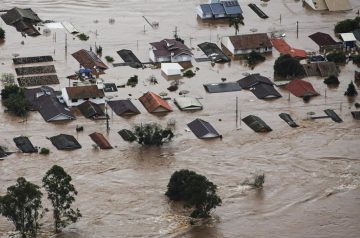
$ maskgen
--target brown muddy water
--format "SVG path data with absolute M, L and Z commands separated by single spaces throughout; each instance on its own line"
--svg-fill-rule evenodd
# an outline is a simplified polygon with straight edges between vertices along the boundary
M 189 90 L 191 95 L 201 97 L 205 110 L 192 113 L 181 112 L 172 104 L 175 111 L 164 116 L 150 115 L 138 101 L 134 101 L 143 114 L 127 119 L 111 114 L 110 131 L 107 135 L 105 121 L 91 121 L 79 116 L 75 121 L 63 124 L 46 123 L 38 113 L 31 113 L 26 123 L 5 113 L 0 114 L 0 143 L 13 151 L 17 150 L 11 138 L 20 135 L 28 135 L 35 145 L 50 148 L 51 152 L 49 156 L 14 154 L 0 162 L 0 194 L 4 194 L 7 188 L 20 176 L 40 185 L 45 172 L 54 164 L 62 166 L 71 174 L 79 193 L 76 203 L 84 216 L 79 222 L 65 229 L 61 237 L 237 237 L 360 237 L 360 160 L 359 156 L 360 134 L 360 123 L 352 119 L 350 112 L 355 107 L 343 95 L 357 67 L 351 63 L 341 68 L 340 87 L 328 90 L 321 78 L 307 78 L 321 94 L 306 104 L 301 99 L 291 96 L 289 102 L 287 91 L 279 89 L 284 97 L 271 101 L 257 100 L 251 92 L 245 91 L 217 94 L 207 94 L 203 88 L 203 83 L 220 82 L 223 76 L 230 82 L 242 78 L 244 73 L 258 72 L 273 79 L 273 62 L 279 54 L 275 49 L 274 53 L 252 71 L 239 61 L 211 66 L 209 62 L 193 64 L 200 69 L 192 79 L 183 79 L 179 90 Z M 0 8 L 31 7 L 43 20 L 70 21 L 81 31 L 91 36 L 89 42 L 83 42 L 68 36 L 68 53 L 64 52 L 65 30 L 52 30 L 51 36 L 29 37 L 23 38 L 15 29 L 0 22 L 7 34 L 6 42 L 0 46 L 0 72 L 15 73 L 11 60 L 14 53 L 24 56 L 53 55 L 61 84 L 56 89 L 69 85 L 65 77 L 78 69 L 78 64 L 70 54 L 82 48 L 87 49 L 96 42 L 103 47 L 103 55 L 112 55 L 118 63 L 122 61 L 115 51 L 125 48 L 130 49 L 143 61 L 148 61 L 148 43 L 172 36 L 175 25 L 188 45 L 194 47 L 195 57 L 203 56 L 196 45 L 205 41 L 219 42 L 222 36 L 233 34 L 234 30 L 223 24 L 202 23 L 196 18 L 195 7 L 207 1 L 181 0 L 1 0 Z M 263 21 L 246 5 L 251 2 L 261 5 L 261 1 L 240 1 L 244 11 L 245 26 L 241 26 L 240 33 L 250 33 L 253 27 L 259 32 L 281 31 L 286 33 L 286 39 L 291 46 L 316 52 L 317 46 L 307 36 L 318 31 L 332 34 L 334 23 L 346 18 L 352 18 L 360 7 L 359 0 L 350 0 L 355 10 L 343 13 L 314 12 L 303 7 L 301 1 L 287 0 L 273 0 L 261 8 L 271 17 Z M 164 195 L 169 178 L 174 171 L 183 168 L 190 169 L 206 176 L 218 186 L 223 203 L 213 214 L 213 218 L 202 225 L 189 226 L 185 211 L 168 201 Z M 137 87 L 120 89 L 117 93 L 107 94 L 115 98 L 137 98 L 149 90 L 159 93 L 166 90 L 170 83 L 162 77 L 159 69 L 133 69 L 129 67 L 110 68 L 103 77 L 105 81 L 123 85 L 131 75 L 137 74 L 141 80 Z M 151 121 L 166 125 L 169 119 L 176 119 L 176 136 L 173 142 L 161 148 L 149 149 L 124 142 L 116 132 L 123 128 L 131 128 L 138 123 Z M 197 117 L 209 121 L 223 136 L 222 140 L 202 141 L 186 130 L 186 124 Z M 237 96 L 242 117 L 252 114 L 262 117 L 274 130 L 266 134 L 256 134 L 243 123 L 236 130 L 235 115 L 235 100 Z M 69 152 L 57 151 L 46 138 L 61 133 L 74 134 L 84 148 Z M 104 133 L 116 149 L 105 151 L 94 150 L 88 134 L 95 131 Z M 327 119 L 312 121 L 306 120 L 308 112 L 313 111 L 320 116 L 326 108 L 333 108 L 345 121 L 339 124 Z M 259 191 L 242 186 L 242 182 L 259 170 L 266 174 L 265 188 Z M 282 112 L 290 113 L 301 127 L 292 129 L 277 116 Z M 13 230 L 13 225 L 1 216 L 0 221 L 0 235 L 7 238 Z M 41 237 L 51 236 L 52 225 L 51 214 L 46 214 Z M 150 28 L 144 20 L 143 15 L 151 21 L 159 21 L 159 28 L 155 30 Z M 158 77 L 159 85 L 151 85 L 145 80 L 152 75 Z M 75 125 L 84 125 L 85 131 L 76 134 Z M 296 21 L 300 23 L 300 38 L 296 38 Z M 115 18 L 115 24 L 109 24 L 109 18 Z M 170 97 L 176 97 L 176 93 L 169 93 Z M 278 21 L 281 13 L 282 22 Z

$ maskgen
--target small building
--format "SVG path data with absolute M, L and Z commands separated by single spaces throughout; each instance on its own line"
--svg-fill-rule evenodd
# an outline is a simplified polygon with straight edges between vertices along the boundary
M 1 17 L 7 25 L 10 25 L 15 27 L 17 31 L 22 32 L 30 36 L 36 36 L 40 35 L 40 34 L 34 26 L 42 21 L 38 16 L 32 9 L 28 8 L 23 9 L 21 8 L 15 7 L 6 12 L 5 14 L 1 15 Z
M 140 114 L 140 112 L 133 103 L 129 100 L 111 100 L 113 101 L 108 101 L 107 103 L 116 115 L 121 116 L 126 116 Z
M 161 63 L 161 71 L 167 76 L 174 76 L 181 75 L 182 73 L 183 67 L 181 66 L 177 63 Z
M 190 49 L 185 45 L 179 41 L 178 41 L 174 39 L 165 39 L 159 42 L 153 42 L 149 44 L 153 47 L 151 47 L 149 53 L 150 60 L 155 63 L 168 62 L 182 62 L 191 61 L 193 55 Z
M 105 96 L 103 90 L 97 89 L 99 88 L 95 85 L 91 85 L 87 86 L 67 87 L 66 87 L 62 89 L 62 97 L 64 100 L 67 106 L 70 107 L 77 106 L 88 100 L 94 103 L 99 104 L 104 104 L 105 102 Z
M 311 83 L 308 82 L 300 79 L 296 79 L 291 81 L 286 85 L 286 89 L 290 91 L 291 93 L 297 97 L 314 96 L 318 96 L 319 94 L 320 93 L 316 92 Z
M 180 110 L 202 110 L 203 108 L 202 104 L 200 103 L 199 99 L 192 97 L 184 96 L 186 97 L 178 97 L 174 99 L 174 103 L 178 106 Z
M 89 68 L 93 70 L 93 74 L 99 74 L 104 73 L 105 70 L 108 69 L 108 65 L 107 67 L 105 63 L 104 64 L 101 60 L 94 52 L 82 49 L 72 54 L 73 57 L 79 62 L 80 66 L 84 67 L 85 68 Z
M 261 75 L 257 73 L 258 74 L 251 74 L 237 81 L 242 89 L 249 89 L 255 86 L 255 85 L 262 84 L 274 85 L 274 83 L 268 78 Z
M 265 84 L 261 83 L 256 85 L 252 88 L 250 88 L 250 91 L 259 99 L 267 99 L 278 98 L 282 97 L 280 93 L 275 89 L 273 85 Z
M 280 112 L 279 117 L 282 119 L 291 127 L 295 128 L 299 126 L 296 123 L 288 113 L 281 113 Z
M 213 19 L 233 18 L 236 17 L 243 18 L 242 13 L 243 13 L 241 8 L 237 0 L 229 0 L 225 1 L 213 1 L 208 4 L 202 4 L 200 5 L 196 8 L 197 14 L 202 20 Z
M 304 0 L 304 2 L 314 10 L 319 10 L 338 11 L 345 11 L 353 9 L 350 3 L 349 0 Z
M 103 134 L 96 132 L 93 133 L 89 135 L 92 140 L 101 148 L 99 149 L 111 149 L 113 148 L 106 138 L 105 138 Z
M 344 47 L 342 43 L 341 42 L 337 42 L 328 34 L 320 32 L 317 32 L 313 34 L 308 36 L 311 39 L 319 46 L 319 51 L 324 52 L 322 51 L 335 50 L 340 50 Z
M 78 110 L 79 109 L 83 116 L 87 117 L 85 118 L 90 118 L 95 120 L 98 119 L 106 119 L 106 115 L 104 111 L 102 110 L 101 106 L 97 104 L 90 101 L 85 101 L 77 106 Z
M 356 39 L 356 44 L 359 49 L 360 47 L 360 29 L 357 29 L 353 31 L 354 36 Z
M 221 62 L 221 63 L 225 62 L 229 62 L 231 60 L 215 43 L 207 42 L 203 42 L 205 43 L 198 44 L 198 46 L 206 55 L 212 62 L 217 62 L 215 63 Z
M 218 93 L 229 92 L 240 91 L 241 89 L 240 84 L 239 86 L 238 82 L 224 82 L 222 83 L 217 83 L 205 84 L 203 85 L 205 89 L 208 93 Z
M 302 65 L 307 76 L 307 77 L 316 76 L 324 77 L 328 77 L 332 75 L 338 76 L 340 71 L 338 67 L 334 62 L 329 62 L 326 61 L 322 62 L 315 62 L 306 64 L 302 64 Z
M 13 138 L 13 140 L 17 147 L 18 148 L 24 153 L 37 153 L 38 151 L 38 149 L 34 147 L 32 143 L 31 142 L 28 137 L 24 136 L 21 136 Z
M 168 103 L 158 95 L 152 92 L 148 92 L 139 98 L 140 101 L 147 110 L 147 111 L 151 113 L 164 112 L 170 112 L 173 110 L 172 109 Z
M 132 131 L 125 129 L 123 129 L 118 132 L 118 133 L 122 138 L 123 140 L 127 141 L 132 142 L 136 140 L 136 136 L 134 135 Z
M 256 132 L 269 132 L 273 130 L 260 118 L 254 115 L 250 115 L 242 119 L 243 122 L 252 129 Z
M 344 33 L 340 34 L 341 39 L 342 39 L 345 45 L 346 49 L 351 49 L 356 47 L 356 44 L 357 40 L 354 35 L 353 33 Z
M 51 137 L 49 139 L 55 147 L 59 150 L 71 150 L 80 149 L 81 147 L 81 146 L 75 138 L 74 136 L 65 134 L 59 134 L 59 135 Z
M 217 138 L 221 136 L 210 123 L 201 119 L 198 118 L 193 121 L 187 124 L 187 125 L 189 128 L 198 138 L 203 139 Z
M 222 46 L 226 48 L 231 54 L 235 56 L 238 55 L 243 55 L 251 53 L 253 51 L 260 53 L 263 53 L 272 52 L 272 44 L 270 40 L 270 39 L 266 33 L 257 33 L 253 34 L 239 35 L 231 36 L 227 36 L 222 38 Z

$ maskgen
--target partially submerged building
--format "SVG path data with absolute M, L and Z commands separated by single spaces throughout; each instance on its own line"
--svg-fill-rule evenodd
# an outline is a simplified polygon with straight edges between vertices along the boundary
M 112 101 L 108 101 L 107 103 L 116 115 L 120 116 L 124 116 L 140 114 L 140 112 L 136 106 L 130 101 L 132 100 L 110 100 Z
M 177 63 L 161 63 L 161 69 L 162 73 L 163 73 L 167 76 L 177 76 L 182 74 L 183 67 Z
M 103 134 L 96 132 L 94 132 L 89 135 L 91 139 L 95 142 L 100 149 L 111 149 L 113 148 L 106 138 L 105 138 Z
M 191 61 L 193 55 L 190 49 L 186 45 L 181 42 L 174 39 L 165 39 L 158 42 L 154 42 L 150 43 L 151 47 L 149 54 L 150 60 L 155 63 L 168 62 L 182 62 Z
M 106 119 L 106 115 L 101 106 L 97 104 L 90 101 L 85 101 L 77 106 L 77 107 L 84 117 L 92 119 Z
M 279 117 L 282 119 L 291 127 L 296 128 L 294 127 L 298 127 L 298 125 L 296 123 L 288 113 L 281 113 L 280 112 Z
M 302 64 L 303 67 L 307 77 L 315 76 L 324 77 L 328 77 L 332 75 L 337 76 L 339 75 L 340 71 L 340 70 L 334 62 L 329 62 L 326 61 L 322 62 L 315 62 L 306 64 Z
M 250 115 L 242 119 L 243 122 L 253 130 L 256 132 L 269 132 L 273 130 L 262 120 L 262 119 L 258 117 L 253 115 Z
M 71 150 L 80 149 L 81 147 L 81 146 L 75 138 L 74 136 L 65 134 L 59 134 L 59 135 L 51 137 L 49 139 L 55 147 L 59 150 Z
M 178 106 L 180 110 L 202 110 L 203 108 L 202 104 L 200 102 L 198 98 L 185 96 L 183 97 L 177 97 L 174 99 L 174 103 Z
M 288 54 L 292 56 L 293 57 L 300 59 L 305 59 L 307 56 L 307 54 L 305 50 L 303 50 L 291 47 L 283 38 L 272 38 L 271 41 L 274 47 L 279 51 L 281 55 L 284 55 Z
M 230 60 L 230 58 L 214 43 L 209 42 L 205 42 L 198 45 L 198 46 L 206 55 L 212 62 L 220 63 L 225 62 L 229 62 Z
M 243 18 L 242 14 L 243 12 L 237 0 L 228 0 L 224 1 L 217 0 L 219 1 L 211 1 L 210 3 L 206 4 L 202 4 L 200 5 L 196 8 L 197 14 L 202 20 L 213 19 L 233 18 L 237 17 L 239 18 Z
M 38 151 L 38 149 L 34 147 L 32 143 L 31 142 L 28 137 L 24 136 L 21 136 L 13 138 L 13 140 L 17 147 L 18 148 L 24 153 L 37 153 Z
M 127 141 L 132 142 L 136 140 L 136 136 L 134 135 L 132 131 L 125 129 L 123 129 L 118 132 L 118 133 L 123 139 L 123 140 Z
M 158 95 L 152 92 L 148 92 L 139 98 L 139 100 L 147 110 L 147 111 L 151 113 L 164 112 L 170 112 L 173 110 L 172 109 L 168 103 Z
M 338 42 L 336 41 L 328 34 L 320 32 L 317 32 L 309 36 L 309 38 L 313 40 L 319 47 L 319 51 L 336 50 L 340 50 L 344 47 L 342 42 Z
M 107 67 L 105 63 L 101 62 L 103 61 L 92 51 L 90 51 L 82 49 L 72 54 L 72 55 L 79 63 L 81 67 L 92 69 L 94 74 L 100 74 L 104 73 L 105 70 L 108 69 L 108 65 Z
M 5 13 L 5 14 L 1 15 L 1 17 L 7 25 L 10 25 L 15 27 L 17 31 L 24 33 L 30 36 L 36 36 L 40 35 L 40 34 L 34 26 L 35 25 L 36 25 L 42 21 L 34 11 L 30 8 L 23 9 L 21 8 L 15 7 Z
M 104 91 L 100 89 L 95 85 L 91 85 L 87 86 L 67 87 L 66 87 L 62 89 L 62 97 L 68 107 L 77 106 L 81 104 L 86 101 L 90 101 L 97 104 L 104 104 L 105 102 L 105 96 Z
M 343 41 L 346 48 L 347 49 L 351 49 L 356 47 L 357 46 L 356 41 L 357 43 L 357 40 L 352 32 L 348 32 L 350 33 L 342 33 L 341 32 L 340 37 Z
M 242 55 L 251 53 L 253 51 L 260 53 L 263 53 L 272 52 L 272 44 L 270 40 L 270 39 L 266 33 L 257 33 L 253 34 L 239 35 L 231 36 L 227 36 L 222 38 L 222 46 L 226 48 L 232 55 Z
M 208 93 L 218 93 L 229 92 L 240 91 L 241 89 L 240 85 L 236 82 L 225 82 L 221 83 L 217 83 L 205 84 L 203 85 L 205 89 Z
M 198 118 L 193 121 L 187 124 L 187 125 L 190 129 L 198 138 L 203 139 L 217 138 L 221 136 L 210 123 L 201 119 Z
M 282 97 L 280 93 L 274 88 L 274 84 L 269 78 L 262 76 L 259 74 L 251 74 L 239 80 L 238 81 L 239 85 L 244 89 L 248 89 L 259 99 L 264 99 L 277 98 Z
M 320 93 L 316 92 L 311 83 L 300 79 L 296 79 L 291 81 L 286 85 L 286 89 L 290 91 L 291 93 L 297 97 L 314 96 L 318 96 L 319 94 Z
M 350 3 L 349 0 L 303 0 L 304 2 L 314 10 L 320 10 L 339 11 L 345 11 L 353 9 Z

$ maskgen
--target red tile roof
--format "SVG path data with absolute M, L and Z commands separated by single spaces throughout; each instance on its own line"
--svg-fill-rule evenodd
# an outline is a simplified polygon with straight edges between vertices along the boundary
M 290 47 L 288 44 L 284 39 L 280 38 L 272 38 L 271 41 L 274 47 L 282 54 L 288 54 L 292 56 L 292 57 L 301 58 L 306 58 L 307 56 L 307 55 L 306 51 L 303 50 Z
M 229 38 L 235 49 L 235 50 L 242 49 L 254 49 L 262 47 L 272 47 L 271 41 L 266 33 L 257 33 L 255 34 L 249 34 L 243 35 L 229 36 Z
M 102 149 L 111 149 L 113 148 L 106 138 L 105 138 L 103 134 L 96 132 L 93 133 L 89 135 L 94 142 Z
M 170 57 L 173 52 L 174 56 L 181 55 L 181 54 L 192 55 L 192 53 L 188 47 L 182 43 L 174 39 L 165 39 L 159 42 L 153 42 L 149 44 L 154 48 L 154 55 L 157 57 Z
M 292 80 L 286 87 L 292 94 L 298 97 L 311 96 L 315 96 L 320 95 L 318 94 L 320 93 L 316 92 L 311 83 L 308 82 L 300 79 L 294 79 L 296 80 Z
M 153 113 L 151 112 L 156 112 L 156 110 L 160 108 L 164 109 L 164 111 L 168 111 L 168 112 L 172 111 L 172 109 L 168 103 L 159 96 L 156 94 L 152 92 L 147 92 L 147 93 L 140 97 L 139 99 L 140 101 L 144 106 L 147 110 L 148 112 Z
M 99 68 L 103 70 L 109 69 L 108 68 L 94 52 L 82 49 L 72 54 L 72 55 L 83 67 L 92 69 L 95 67 Z

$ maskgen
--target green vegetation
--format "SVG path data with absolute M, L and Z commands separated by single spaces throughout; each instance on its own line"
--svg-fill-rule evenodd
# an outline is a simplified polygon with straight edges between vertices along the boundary
M 110 56 L 105 56 L 106 61 L 110 63 L 114 62 L 114 58 Z
M 360 17 L 356 17 L 355 19 L 348 19 L 338 22 L 335 26 L 334 32 L 338 34 L 339 33 L 346 33 L 354 31 L 356 29 L 360 28 Z
M 188 170 L 181 170 L 173 173 L 167 186 L 167 192 L 164 194 L 169 197 L 170 200 L 179 201 L 184 201 L 186 207 L 194 207 L 194 209 L 190 216 L 194 218 L 206 218 L 210 216 L 211 210 L 216 208 L 217 206 L 221 205 L 222 201 L 218 195 L 216 194 L 217 186 L 211 182 L 204 176 Z
M 10 73 L 2 73 L 1 75 L 1 79 L 0 79 L 2 84 L 5 86 L 14 85 L 15 83 L 15 78 L 14 74 Z
M 5 32 L 0 26 L 0 40 L 4 40 L 5 38 Z
M 343 52 L 332 52 L 334 53 L 330 53 L 326 55 L 326 59 L 329 61 L 331 61 L 337 64 L 345 64 L 346 62 L 346 58 L 347 60 L 346 54 Z
M 186 77 L 190 78 L 196 75 L 191 69 L 187 70 L 183 73 L 184 78 L 185 77 Z
M 138 76 L 136 75 L 133 76 L 128 79 L 128 80 L 126 85 L 128 86 L 135 87 L 138 83 Z
M 255 66 L 257 63 L 265 61 L 265 57 L 261 54 L 257 52 L 253 51 L 247 56 L 247 61 L 250 67 L 251 66 Z
M 46 155 L 50 153 L 50 150 L 47 148 L 41 148 L 39 154 L 41 154 Z
M 135 135 L 136 139 L 137 142 L 142 145 L 146 145 L 153 146 L 151 145 L 160 146 L 171 141 L 174 136 L 174 135 L 171 129 L 165 128 L 167 129 L 162 129 L 161 126 L 155 123 L 147 123 L 149 124 L 139 125 L 135 126 L 133 133 Z
M 339 78 L 334 75 L 330 75 L 329 77 L 324 80 L 324 83 L 328 85 L 339 85 L 340 83 Z
M 89 36 L 83 33 L 80 34 L 76 36 L 82 41 L 87 41 L 89 38 Z
M 27 113 L 30 107 L 29 102 L 26 100 L 23 88 L 20 88 L 16 85 L 7 85 L 1 92 L 1 96 L 3 105 L 11 112 L 15 114 L 17 116 L 26 116 Z
M 235 34 L 236 36 L 239 31 L 239 24 L 244 25 L 243 19 L 236 17 L 234 18 L 230 18 L 229 21 L 229 27 L 234 27 L 235 31 Z
M 263 173 L 261 174 L 256 174 L 254 177 L 254 182 L 252 183 L 252 187 L 255 188 L 262 188 L 265 181 L 265 174 Z
M 345 93 L 343 94 L 346 96 L 350 96 L 350 97 L 358 95 L 357 91 L 355 87 L 355 86 L 351 80 L 351 83 L 349 84 L 347 89 Z
M 305 76 L 305 72 L 302 66 L 298 60 L 287 54 L 281 56 L 277 59 L 276 60 L 274 66 L 274 74 L 281 77 L 286 78 L 294 78 L 301 77 Z
M 77 195 L 77 191 L 71 182 L 72 179 L 71 176 L 66 173 L 62 167 L 54 165 L 46 174 L 43 178 L 43 186 L 48 194 L 48 199 L 50 200 L 53 207 L 53 213 L 55 232 L 57 233 L 61 231 L 61 228 L 64 228 L 70 224 L 75 222 L 82 216 L 78 208 L 75 210 L 71 208 L 72 204 L 75 200 L 75 196 Z
M 31 237 L 35 237 L 40 227 L 39 220 L 43 215 L 41 202 L 42 194 L 38 186 L 29 182 L 25 178 L 21 177 L 17 179 L 17 184 L 14 185 L 7 188 L 7 192 L 5 195 L 0 197 L 0 213 L 13 223 L 15 226 L 16 231 L 20 232 L 22 238 Z
M 353 63 L 359 65 L 360 63 L 360 55 L 353 55 L 352 57 Z

